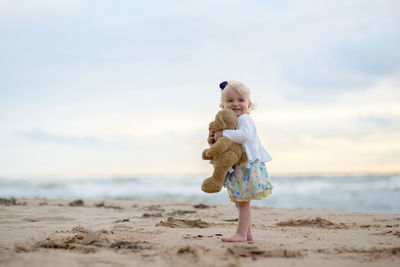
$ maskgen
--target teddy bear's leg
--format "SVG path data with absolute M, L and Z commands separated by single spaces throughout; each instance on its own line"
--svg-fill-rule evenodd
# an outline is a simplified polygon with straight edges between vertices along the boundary
M 226 137 L 221 137 L 208 149 L 206 149 L 205 154 L 208 157 L 219 158 L 221 154 L 227 151 L 232 147 L 233 141 Z
M 202 185 L 202 189 L 204 192 L 211 193 L 215 193 L 220 191 L 221 190 L 226 178 L 227 173 L 230 167 L 231 167 L 238 161 L 238 157 L 235 153 L 231 151 L 226 151 L 228 152 L 223 153 L 220 158 L 217 159 L 216 162 L 214 169 L 213 176 L 210 177 L 203 181 Z

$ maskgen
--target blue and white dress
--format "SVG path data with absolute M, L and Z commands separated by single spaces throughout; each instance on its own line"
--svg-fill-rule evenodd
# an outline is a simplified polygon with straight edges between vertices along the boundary
M 249 168 L 244 168 L 239 165 L 235 168 L 233 172 L 228 173 L 225 183 L 230 199 L 234 202 L 240 201 L 244 202 L 248 202 L 251 200 L 259 200 L 268 196 L 272 193 L 272 186 L 269 175 L 264 162 L 251 162 Z
M 272 193 L 272 186 L 269 174 L 265 164 L 265 163 L 273 159 L 262 145 L 260 140 L 257 134 L 254 122 L 248 114 L 243 114 L 238 117 L 238 124 L 236 130 L 224 130 L 222 135 L 241 145 L 244 153 L 245 151 L 249 162 L 241 164 L 237 164 L 232 171 L 228 173 L 225 183 L 230 199 L 234 202 L 238 201 L 247 202 L 251 200 L 259 200 L 268 196 Z

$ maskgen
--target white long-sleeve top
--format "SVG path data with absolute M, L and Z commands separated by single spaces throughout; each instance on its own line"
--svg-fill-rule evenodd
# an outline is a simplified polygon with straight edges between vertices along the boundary
M 272 160 L 270 155 L 263 146 L 257 134 L 256 128 L 254 122 L 251 117 L 247 114 L 243 114 L 238 117 L 238 122 L 236 130 L 223 130 L 223 136 L 228 138 L 234 142 L 242 145 L 242 151 L 246 152 L 248 160 L 246 164 L 246 168 L 250 167 L 250 162 L 257 161 L 262 162 L 266 162 Z

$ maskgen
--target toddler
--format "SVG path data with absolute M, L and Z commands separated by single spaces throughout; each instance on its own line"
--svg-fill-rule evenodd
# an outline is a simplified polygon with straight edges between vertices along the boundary
M 225 242 L 241 242 L 252 241 L 253 237 L 251 227 L 252 222 L 251 217 L 250 200 L 259 200 L 266 197 L 271 194 L 272 188 L 268 172 L 264 163 L 272 159 L 269 154 L 262 145 L 260 140 L 257 134 L 255 125 L 252 119 L 249 115 L 253 105 L 250 96 L 250 90 L 244 83 L 237 81 L 225 81 L 220 84 L 221 92 L 221 108 L 229 108 L 233 110 L 238 117 L 238 122 L 236 130 L 226 130 L 215 132 L 209 129 L 208 142 L 211 146 L 218 138 L 224 136 L 241 145 L 242 149 L 246 153 L 248 160 L 246 163 L 234 165 L 232 172 L 228 173 L 225 184 L 231 201 L 235 203 L 239 213 L 236 233 L 231 236 L 221 238 Z

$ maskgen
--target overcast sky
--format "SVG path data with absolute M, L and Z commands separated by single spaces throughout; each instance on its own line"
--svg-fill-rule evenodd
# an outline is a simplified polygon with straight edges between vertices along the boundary
M 400 172 L 400 2 L 385 0 L 314 1 L 310 0 L 288 1 L 154 1 L 2 0 L 0 8 L 0 177 L 101 177 L 120 176 L 209 174 L 212 170 L 211 165 L 201 159 L 201 151 L 208 146 L 206 142 L 208 124 L 219 109 L 219 82 L 226 80 L 241 80 L 251 88 L 256 108 L 252 113 L 260 138 L 274 159 L 268 164 L 271 173 L 363 173 Z

